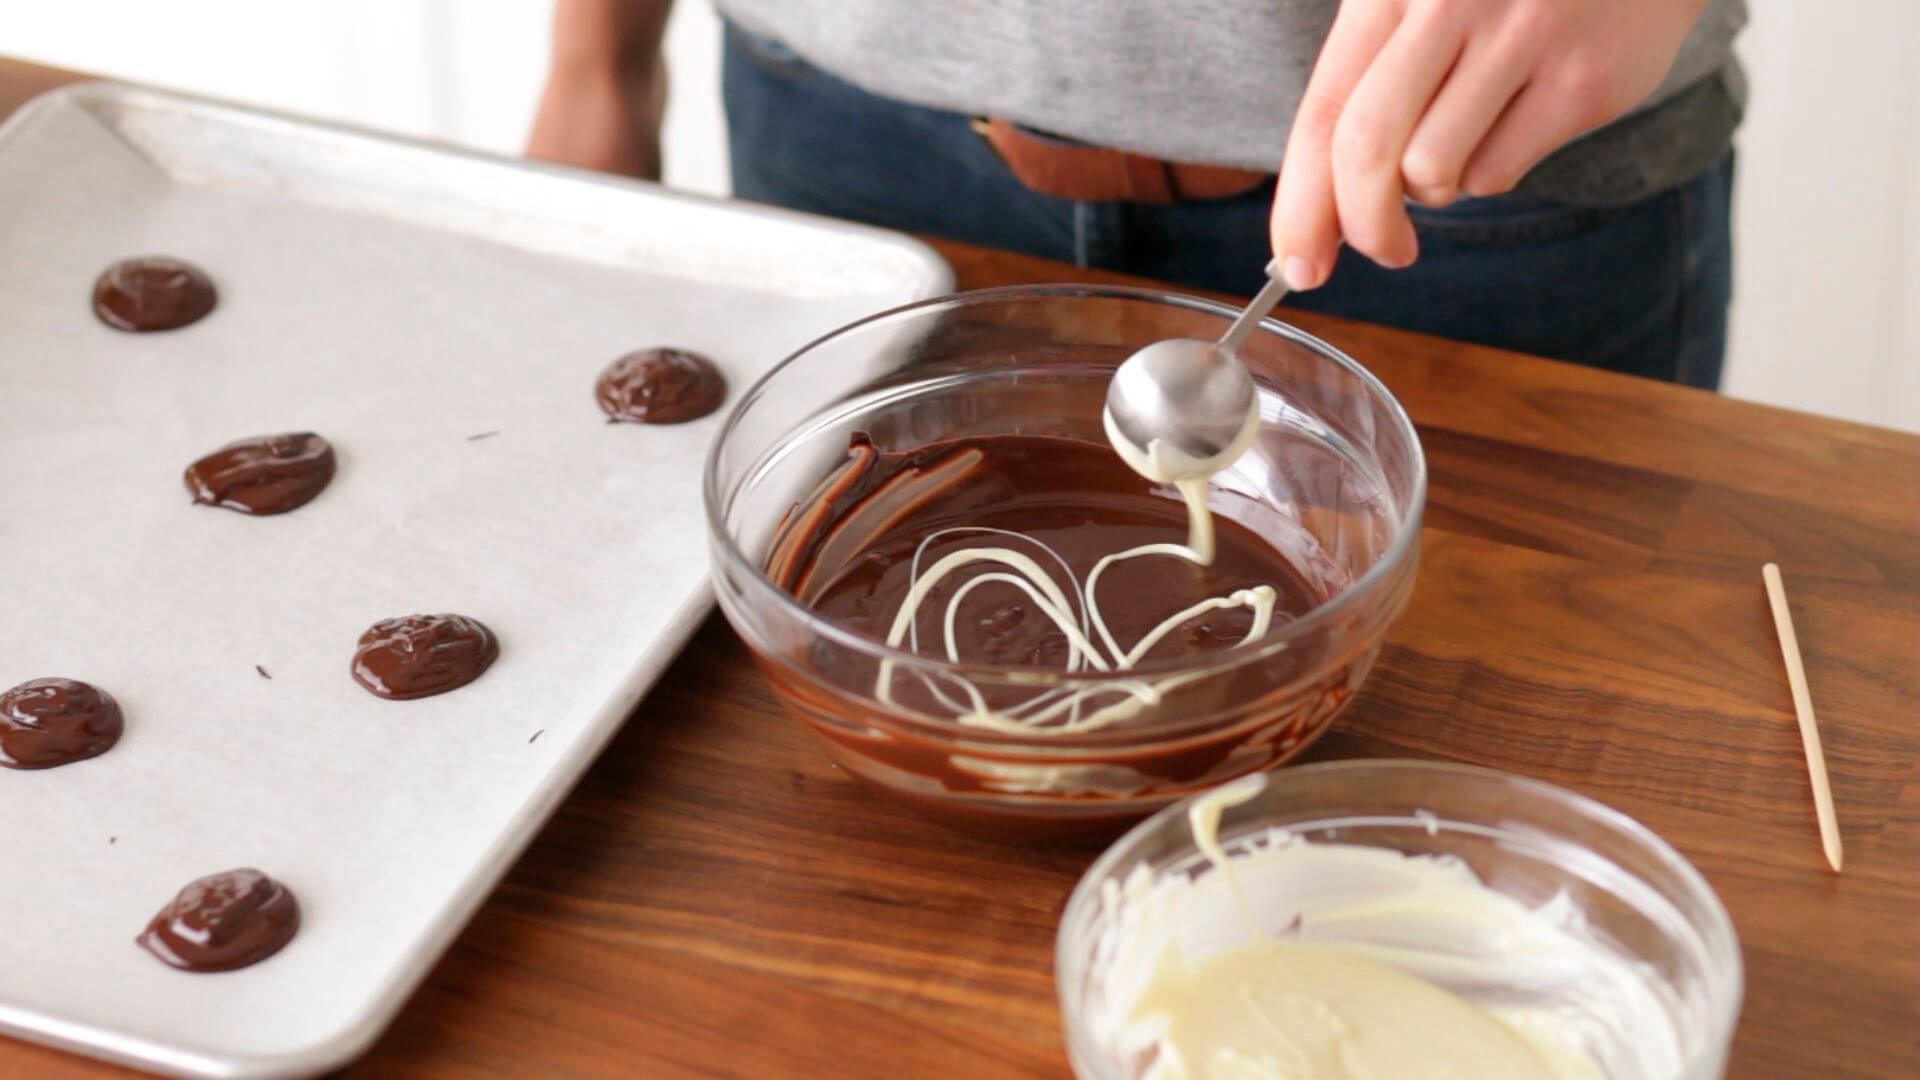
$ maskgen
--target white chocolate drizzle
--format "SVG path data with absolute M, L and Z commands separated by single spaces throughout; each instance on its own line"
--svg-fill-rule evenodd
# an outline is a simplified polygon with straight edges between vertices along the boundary
M 1117 641 L 1101 611 L 1097 589 L 1103 573 L 1121 561 L 1156 556 L 1180 558 L 1201 567 L 1211 566 L 1216 554 L 1216 538 L 1206 496 L 1209 479 L 1243 454 L 1259 431 L 1260 415 L 1256 401 L 1235 444 L 1213 459 L 1196 459 L 1155 442 L 1143 451 L 1129 443 L 1107 416 L 1105 429 L 1118 456 L 1151 482 L 1174 484 L 1187 506 L 1189 526 L 1187 543 L 1151 543 L 1101 557 L 1081 583 L 1064 557 L 1042 541 L 1012 531 L 981 526 L 957 526 L 929 533 L 916 548 L 909 571 L 911 584 L 888 630 L 886 645 L 920 652 L 918 615 L 935 589 L 956 572 L 982 563 L 998 567 L 968 579 L 948 597 L 942 617 L 938 656 L 961 665 L 956 627 L 960 605 L 974 589 L 993 583 L 1017 588 L 1067 639 L 1066 674 L 1119 674 L 1133 669 L 1170 633 L 1191 620 L 1212 611 L 1247 608 L 1254 614 L 1247 633 L 1224 653 L 1264 638 L 1272 627 L 1279 594 L 1270 584 L 1200 600 L 1169 615 L 1130 646 Z M 1118 679 L 1094 685 L 1047 688 L 1014 705 L 993 709 L 977 684 L 958 673 L 912 667 L 932 697 L 963 725 L 1008 732 L 1080 733 L 1098 730 L 1135 716 L 1173 690 L 1221 670 L 1225 663 L 1155 678 Z M 940 538 L 968 533 L 1005 537 L 1032 545 L 1048 555 L 1064 577 L 1071 592 L 1031 555 L 1008 546 L 987 544 L 951 551 L 921 571 L 927 548 Z M 899 661 L 889 658 L 880 663 L 875 696 L 883 703 L 896 704 L 891 687 Z M 1095 708 L 1095 701 L 1118 697 Z

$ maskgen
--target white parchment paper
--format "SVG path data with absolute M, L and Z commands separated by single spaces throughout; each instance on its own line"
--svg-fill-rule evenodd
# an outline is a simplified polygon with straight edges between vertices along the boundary
M 0 1029 L 170 1071 L 206 1075 L 296 1075 L 329 1066 L 369 1042 L 708 608 L 699 468 L 720 416 L 673 428 L 605 424 L 591 393 L 599 369 L 626 350 L 672 344 L 713 355 L 739 395 L 761 371 L 811 337 L 857 316 L 947 288 L 948 273 L 926 249 L 883 234 L 723 206 L 282 122 L 149 94 L 92 89 L 30 109 L 0 136 L 0 687 L 51 674 L 92 681 L 119 698 L 128 718 L 124 741 L 102 758 L 43 772 L 0 771 Z M 304 929 L 279 957 L 234 974 L 195 977 L 165 968 L 132 943 L 149 917 L 189 879 L 251 865 L 287 881 L 303 903 Z M 501 658 L 476 684 L 429 700 L 382 702 L 352 683 L 347 668 L 358 634 L 382 617 L 443 610 L 476 616 L 500 636 Z M 334 442 L 340 467 L 330 489 L 296 513 L 263 519 L 190 504 L 179 474 L 191 460 L 235 438 L 313 429 Z M 88 309 L 93 279 L 114 260 L 147 252 L 185 257 L 210 271 L 221 293 L 215 313 L 182 331 L 134 336 L 102 327 Z M 780 272 L 741 279 L 765 251 Z M 831 254 L 810 274 L 796 258 L 812 248 Z M 596 250 L 572 260 L 564 249 L 586 236 Z M 325 161 L 332 175 L 300 173 L 299 161 Z

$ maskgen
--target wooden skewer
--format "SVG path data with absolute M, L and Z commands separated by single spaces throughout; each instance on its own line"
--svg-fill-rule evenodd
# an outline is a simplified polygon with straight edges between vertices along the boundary
M 1786 668 L 1808 767 L 1824 854 L 1834 872 L 1840 873 L 1843 861 L 1842 842 L 1818 728 L 1810 697 L 1802 659 L 1786 598 L 1780 570 L 1775 563 L 1766 563 L 1763 568 L 1763 575 Z

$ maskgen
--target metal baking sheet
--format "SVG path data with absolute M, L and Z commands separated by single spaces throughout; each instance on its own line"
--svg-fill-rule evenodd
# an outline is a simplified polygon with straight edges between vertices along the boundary
M 87 84 L 40 98 L 0 130 L 0 687 L 56 673 L 94 682 L 118 697 L 128 715 L 124 741 L 104 757 L 47 772 L 0 771 L 0 1030 L 167 1073 L 223 1077 L 305 1076 L 344 1062 L 370 1043 L 709 608 L 698 473 L 719 416 L 674 428 L 604 424 L 591 390 L 600 368 L 629 349 L 673 344 L 713 355 L 738 396 L 762 370 L 813 336 L 862 315 L 951 288 L 950 270 L 924 244 L 884 232 L 135 88 Z M 287 950 L 255 968 L 207 977 L 168 970 L 132 944 L 148 917 L 189 879 L 248 864 L 280 877 L 301 897 L 305 926 Z M 412 703 L 376 700 L 347 676 L 358 633 L 381 617 L 438 610 L 474 615 L 500 635 L 501 659 L 474 685 Z M 179 475 L 188 461 L 236 437 L 308 429 L 333 439 L 341 461 L 331 488 L 294 514 L 258 519 L 190 504 Z M 205 321 L 180 331 L 132 336 L 102 327 L 88 309 L 92 281 L 111 261 L 148 252 L 189 258 L 216 278 L 221 304 Z

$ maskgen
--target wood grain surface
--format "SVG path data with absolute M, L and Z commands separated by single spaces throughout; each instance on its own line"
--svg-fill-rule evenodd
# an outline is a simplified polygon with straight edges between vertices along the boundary
M 1420 585 L 1367 689 L 1306 760 L 1397 755 L 1469 762 L 1549 780 L 1612 804 L 1657 830 L 1697 864 L 1728 905 L 1743 941 L 1749 981 L 1730 1074 L 1734 1078 L 1914 1078 L 1920 1065 L 1920 438 L 1380 328 L 1301 315 L 1296 320 L 1370 365 L 1408 407 L 1424 438 L 1432 479 Z M 375 1047 L 345 1074 L 356 1077 L 1065 1077 L 1051 974 L 1054 922 L 1091 853 L 960 835 L 904 811 L 832 768 L 772 701 L 730 630 L 711 618 Z M 1824 870 L 1795 720 L 1758 568 L 1770 559 L 1784 568 L 1826 746 L 1848 857 L 1843 877 Z M 1068 279 L 1120 280 L 1039 260 L 942 243 L 963 287 Z M 0 1077 L 96 1077 L 120 1071 L 24 1043 L 0 1040 Z M 0 61 L 0 113 L 71 75 Z

